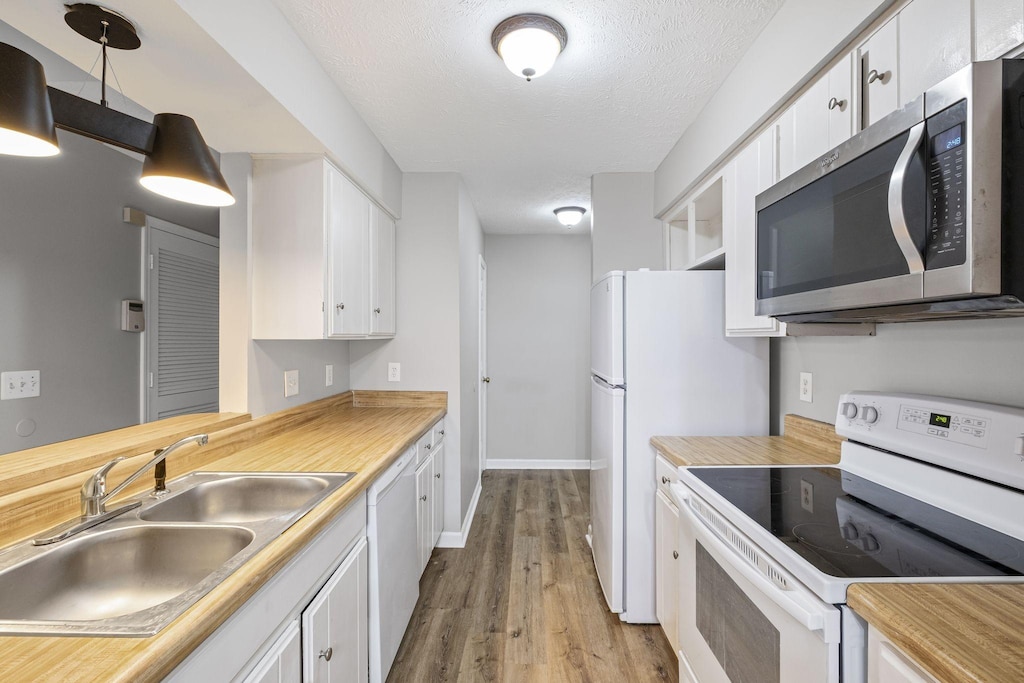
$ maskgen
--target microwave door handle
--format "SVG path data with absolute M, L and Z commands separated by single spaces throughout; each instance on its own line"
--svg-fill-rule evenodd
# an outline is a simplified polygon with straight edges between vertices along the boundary
M 911 274 L 923 273 L 925 269 L 922 256 L 914 242 L 906 219 L 903 199 L 905 179 L 911 163 L 920 146 L 925 131 L 925 122 L 919 122 L 911 128 L 908 140 L 897 161 L 889 182 L 888 193 L 888 211 L 893 235 L 905 259 Z
M 825 642 L 838 642 L 838 613 L 832 605 L 824 606 L 816 597 L 812 597 L 806 590 L 795 587 L 786 591 L 772 582 L 718 536 L 690 507 L 691 495 L 679 482 L 670 485 L 670 489 L 679 506 L 680 513 L 686 518 L 700 541 L 729 559 L 729 565 L 793 618 L 808 630 L 821 632 Z M 784 577 L 789 575 L 772 561 L 763 558 L 770 567 Z M 796 582 L 789 576 L 789 581 Z

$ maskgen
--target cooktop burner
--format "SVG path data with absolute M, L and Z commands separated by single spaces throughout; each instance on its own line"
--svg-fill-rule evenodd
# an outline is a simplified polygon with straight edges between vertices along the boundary
M 696 467 L 688 471 L 821 571 L 839 578 L 1024 576 L 1024 542 L 850 473 L 838 467 Z

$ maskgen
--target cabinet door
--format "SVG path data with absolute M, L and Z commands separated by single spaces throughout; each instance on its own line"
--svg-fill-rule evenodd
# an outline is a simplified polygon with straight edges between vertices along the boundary
M 431 539 L 433 527 L 433 487 L 434 455 L 432 454 L 422 462 L 416 472 L 417 520 L 417 542 L 421 574 L 427 565 L 433 546 Z
M 865 127 L 877 121 L 898 108 L 900 79 L 897 46 L 899 16 L 892 18 L 869 38 L 858 50 L 859 72 L 858 79 L 861 91 L 861 128 Z
M 973 0 L 974 20 L 974 59 L 979 61 L 999 58 L 1024 42 L 1024 0 Z
M 828 107 L 830 96 L 829 80 L 827 74 L 817 80 L 796 102 L 793 107 L 793 170 L 799 169 L 815 160 L 829 149 L 829 133 L 830 113 Z
M 302 614 L 303 646 L 303 682 L 314 683 L 366 682 L 368 678 L 368 671 L 367 542 L 363 536 Z
M 301 654 L 299 620 L 294 619 L 263 658 L 251 672 L 242 679 L 242 683 L 301 683 L 302 679 Z
M 922 94 L 926 90 L 970 63 L 971 59 L 971 3 L 960 0 L 914 0 L 899 13 L 899 76 L 900 106 L 910 102 Z
M 330 167 L 328 172 L 330 180 L 330 201 L 328 205 L 328 270 L 327 334 L 331 337 L 357 336 L 369 334 L 369 282 L 368 257 L 371 201 L 336 169 Z
M 868 641 L 868 683 L 937 683 L 936 679 L 915 664 L 894 644 L 874 628 L 869 626 Z
M 725 275 L 726 317 L 726 331 L 728 336 L 771 336 L 784 333 L 780 323 L 775 318 L 754 315 L 756 292 L 756 226 L 755 197 L 774 183 L 774 155 L 775 129 L 773 125 L 736 157 L 733 189 L 729 196 L 733 209 L 725 214 L 730 218 L 722 225 L 727 259 Z
M 395 221 L 385 212 L 374 204 L 371 207 L 372 216 L 371 229 L 371 266 L 373 271 L 371 281 L 371 296 L 370 333 L 376 335 L 394 335 L 396 331 L 395 260 Z
M 834 66 L 827 75 L 828 93 L 826 104 L 828 115 L 828 149 L 834 148 L 851 137 L 853 133 L 853 117 L 852 94 L 853 72 L 853 53 L 847 55 Z
M 443 509 L 444 497 L 444 445 L 442 442 L 439 446 L 435 446 L 435 450 L 432 456 L 433 463 L 432 480 L 432 531 L 430 537 L 430 546 L 431 550 L 436 546 L 443 529 L 444 513 Z
M 777 161 L 778 180 L 785 178 L 797 170 L 796 159 L 795 126 L 795 104 L 781 114 L 776 122 L 777 134 L 776 161 Z
M 656 498 L 656 614 L 674 652 L 679 649 L 678 628 L 679 602 L 679 586 L 678 535 L 679 515 L 678 510 L 662 492 L 658 490 Z

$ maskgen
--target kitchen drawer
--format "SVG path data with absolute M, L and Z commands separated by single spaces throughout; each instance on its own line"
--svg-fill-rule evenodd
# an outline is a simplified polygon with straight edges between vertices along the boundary
M 432 452 L 434 443 L 433 434 L 433 430 L 429 430 L 419 438 L 417 442 L 416 453 L 417 451 L 416 460 L 417 465 L 423 462 Z
M 671 484 L 677 481 L 679 477 L 678 468 L 669 462 L 669 461 L 659 454 L 656 459 L 656 465 L 657 487 L 669 500 L 672 500 L 671 494 L 669 488 Z
M 443 417 L 432 427 L 431 432 L 434 446 L 440 443 L 444 436 L 445 432 L 445 421 Z

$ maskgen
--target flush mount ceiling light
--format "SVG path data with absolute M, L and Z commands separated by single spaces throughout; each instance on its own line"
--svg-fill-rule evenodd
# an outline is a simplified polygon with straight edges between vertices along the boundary
M 177 114 L 159 114 L 149 123 L 109 108 L 106 98 L 107 47 L 132 51 L 141 45 L 135 27 L 122 15 L 99 6 L 81 3 L 67 6 L 66 23 L 79 34 L 101 45 L 102 57 L 101 100 L 99 104 L 47 86 L 42 65 L 29 54 L 0 42 L 0 154 L 23 156 L 50 156 L 60 153 L 55 129 L 59 128 L 145 155 L 141 184 L 149 190 L 172 199 L 205 206 L 227 206 L 234 203 L 234 199 L 195 123 L 191 118 Z
M 561 52 L 565 48 L 567 40 L 567 32 L 560 23 L 548 16 L 537 14 L 521 14 L 507 18 L 496 26 L 491 37 L 492 46 L 512 73 L 529 81 L 548 72 Z
M 570 228 L 578 224 L 586 212 L 585 208 L 573 206 L 555 208 L 554 213 L 561 224 Z

